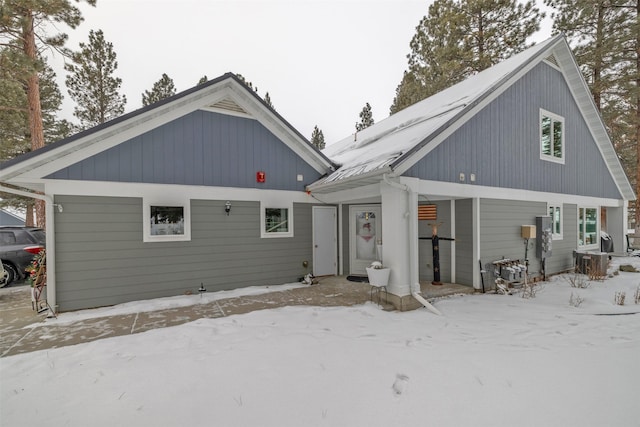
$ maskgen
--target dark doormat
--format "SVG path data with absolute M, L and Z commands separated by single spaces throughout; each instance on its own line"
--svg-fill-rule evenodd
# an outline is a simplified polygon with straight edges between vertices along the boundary
M 346 277 L 348 281 L 356 282 L 369 283 L 369 280 L 367 276 L 350 275 Z

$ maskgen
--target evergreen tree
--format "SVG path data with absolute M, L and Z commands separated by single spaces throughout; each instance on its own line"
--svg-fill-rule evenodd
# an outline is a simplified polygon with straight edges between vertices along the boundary
M 24 85 L 20 84 L 16 85 L 12 84 L 12 80 L 6 77 L 11 71 L 11 66 L 4 64 L 0 69 L 0 105 L 4 108 L 0 108 L 0 161 L 4 161 L 25 153 L 31 151 L 31 139 L 29 131 L 29 118 L 26 106 L 26 91 Z M 47 65 L 43 59 L 43 70 L 39 73 L 40 91 L 40 96 L 42 108 L 43 132 L 46 144 L 70 135 L 69 123 L 65 120 L 58 120 L 56 115 L 60 108 L 63 98 L 56 82 L 56 76 L 52 68 Z M 34 199 L 3 193 L 0 206 L 16 208 L 27 212 L 33 225 L 33 213 Z
M 175 86 L 173 81 L 167 74 L 163 73 L 161 79 L 154 83 L 153 88 L 149 91 L 145 91 L 142 95 L 142 105 L 146 106 L 159 101 L 163 99 L 167 98 L 176 94 Z
M 324 136 L 322 130 L 319 129 L 317 125 L 315 125 L 311 137 L 311 144 L 320 150 L 324 149 L 325 147 L 325 143 Z
M 208 80 L 208 78 L 205 74 L 204 76 L 200 78 L 197 84 L 198 85 L 200 85 L 206 83 Z
M 265 103 L 270 107 L 275 110 L 274 106 L 273 105 L 270 97 L 269 92 L 266 92 L 264 99 Z
M 363 108 L 359 115 L 360 119 L 360 122 L 357 122 L 355 126 L 357 131 L 361 131 L 374 124 L 374 120 L 372 116 L 372 112 L 370 104 L 367 102 Z
M 408 56 L 408 69 L 396 91 L 396 97 L 391 107 L 392 114 L 495 64 L 528 47 L 526 39 L 539 29 L 539 23 L 545 15 L 536 8 L 534 0 L 528 0 L 522 3 L 517 0 L 435 0 L 430 6 L 427 14 L 420 22 L 410 43 L 411 52 Z
M 53 35 L 47 35 L 46 29 L 55 28 L 55 23 L 63 23 L 75 29 L 83 19 L 80 10 L 69 0 L 43 1 L 29 0 L 3 0 L 0 4 L 0 44 L 10 52 L 3 55 L 3 67 L 7 56 L 14 58 L 9 62 L 14 66 L 20 68 L 21 72 L 13 74 L 24 81 L 24 85 L 26 89 L 26 105 L 28 114 L 29 132 L 32 150 L 42 148 L 45 142 L 40 95 L 39 72 L 44 68 L 37 52 L 47 48 L 55 49 L 62 53 L 67 53 L 64 44 L 67 38 L 66 34 L 61 33 Z M 45 211 L 43 201 L 36 202 L 37 225 L 45 227 Z M 96 0 L 85 0 L 91 5 L 95 5 Z M 10 100 L 15 100 L 13 95 Z
M 238 79 L 251 89 L 255 91 L 256 92 L 258 92 L 258 88 L 256 85 L 255 89 L 252 83 L 252 82 L 246 80 L 244 76 L 241 74 L 237 74 Z
M 640 194 L 640 179 L 638 175 L 640 168 L 640 76 L 640 29 L 638 19 L 639 1 L 621 0 L 614 3 L 609 0 L 545 0 L 546 4 L 554 9 L 554 32 L 563 32 L 572 46 L 577 61 L 589 86 L 595 102 L 606 124 L 618 155 L 630 181 L 635 184 L 636 194 Z M 636 202 L 635 212 L 636 228 L 640 227 L 640 205 Z
M 65 69 L 70 72 L 66 79 L 66 83 L 70 96 L 77 104 L 74 110 L 74 114 L 80 121 L 83 130 L 100 124 L 117 117 L 123 113 L 126 102 L 126 96 L 118 94 L 123 80 L 113 76 L 118 65 L 112 43 L 106 41 L 102 30 L 95 31 L 90 30 L 88 44 L 80 43 L 80 51 L 73 54 L 71 63 L 65 65 Z

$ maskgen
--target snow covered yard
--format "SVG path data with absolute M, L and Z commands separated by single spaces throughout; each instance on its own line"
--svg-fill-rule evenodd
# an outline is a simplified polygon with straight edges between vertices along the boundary
M 353 308 L 287 307 L 216 319 L 203 319 L 180 326 L 0 359 L 0 426 L 54 425 L 83 426 L 415 426 L 640 426 L 639 402 L 640 380 L 640 313 L 640 305 L 634 304 L 634 294 L 640 283 L 640 273 L 622 273 L 600 282 L 591 282 L 587 289 L 571 288 L 568 275 L 553 277 L 533 299 L 489 294 L 449 298 L 434 303 L 445 316 L 439 317 L 424 309 L 406 313 L 386 312 L 371 303 Z M 640 269 L 640 258 L 614 258 L 614 266 L 632 263 Z M 626 292 L 625 306 L 614 305 L 615 292 Z M 584 299 L 578 308 L 569 304 L 571 293 Z

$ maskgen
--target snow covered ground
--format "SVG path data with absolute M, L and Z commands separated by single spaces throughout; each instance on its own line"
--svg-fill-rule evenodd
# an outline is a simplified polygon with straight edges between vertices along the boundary
M 487 294 L 442 299 L 434 304 L 444 315 L 439 317 L 424 309 L 406 313 L 384 312 L 376 304 L 342 308 L 288 307 L 216 319 L 203 319 L 180 326 L 0 359 L 0 426 L 12 426 L 354 426 L 640 426 L 640 305 L 634 304 L 634 294 L 640 284 L 640 273 L 623 272 L 601 282 L 591 282 L 587 289 L 571 288 L 568 276 L 558 276 L 543 284 L 535 299 Z M 620 264 L 633 264 L 640 270 L 640 258 L 615 258 L 610 273 Z M 627 293 L 624 307 L 613 304 L 616 291 Z M 572 293 L 584 300 L 577 308 L 568 304 Z M 166 302 L 144 302 L 146 310 Z

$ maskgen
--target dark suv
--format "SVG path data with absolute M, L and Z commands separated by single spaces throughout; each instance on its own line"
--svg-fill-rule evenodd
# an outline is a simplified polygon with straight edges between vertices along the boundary
M 0 226 L 0 258 L 7 275 L 5 286 L 16 280 L 20 280 L 25 278 L 25 269 L 29 266 L 35 255 L 39 253 L 45 246 L 46 240 L 46 235 L 43 229 L 34 227 Z

